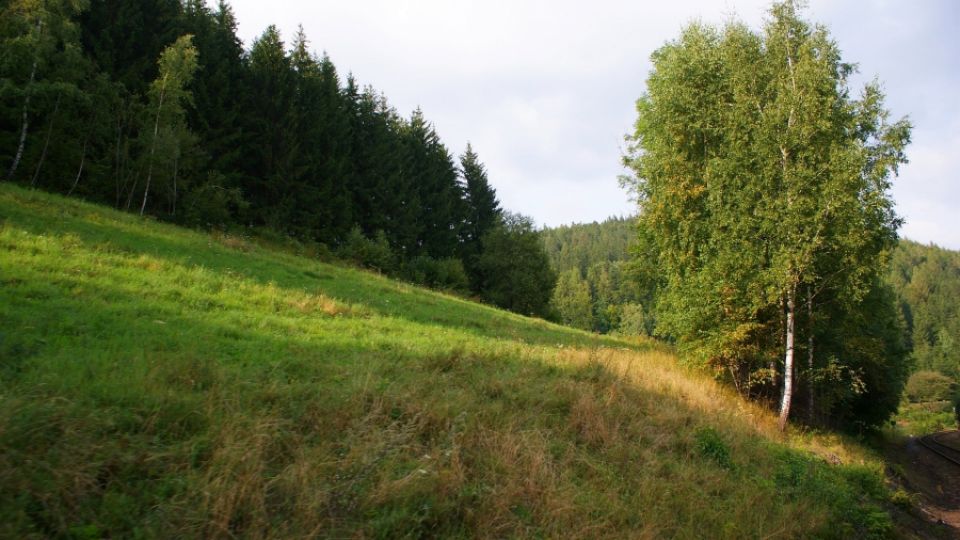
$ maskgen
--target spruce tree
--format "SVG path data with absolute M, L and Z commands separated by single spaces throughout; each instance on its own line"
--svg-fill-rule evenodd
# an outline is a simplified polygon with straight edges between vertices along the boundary
M 482 250 L 481 238 L 498 223 L 503 215 L 494 189 L 489 183 L 486 170 L 472 146 L 468 143 L 466 150 L 460 157 L 460 174 L 463 180 L 464 201 L 466 210 L 464 222 L 461 229 L 461 238 L 460 255 L 474 291 L 478 293 L 484 278 L 479 271 L 478 260 Z
M 295 188 L 299 183 L 302 172 L 298 167 L 297 159 L 301 148 L 297 136 L 300 123 L 308 119 L 297 118 L 295 104 L 295 73 L 277 28 L 272 25 L 254 42 L 249 54 L 248 83 L 244 103 L 244 143 L 245 195 L 251 204 L 250 213 L 255 222 L 282 231 L 287 231 L 299 195 Z

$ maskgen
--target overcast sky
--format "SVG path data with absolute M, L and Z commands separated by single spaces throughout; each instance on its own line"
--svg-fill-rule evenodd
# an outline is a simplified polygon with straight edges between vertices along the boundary
M 623 140 L 635 118 L 634 102 L 643 91 L 651 53 L 695 19 L 719 25 L 733 16 L 759 29 L 770 2 L 757 0 L 641 2 L 634 0 L 477 0 L 385 0 L 295 1 L 231 0 L 246 46 L 270 24 L 277 24 L 288 44 L 298 24 L 302 24 L 314 50 L 328 52 L 343 76 L 352 71 L 359 83 L 374 85 L 405 117 L 419 105 L 453 154 L 459 157 L 469 140 L 488 169 L 489 178 L 506 209 L 527 214 L 546 226 L 592 221 L 635 212 L 627 194 L 618 187 Z M 893 119 L 908 115 L 915 125 L 908 166 L 903 167 L 892 192 L 900 214 L 907 219 L 901 236 L 960 250 L 960 86 L 960 3 L 954 0 L 868 1 L 811 0 L 805 18 L 826 24 L 841 48 L 844 61 L 859 63 L 862 81 L 876 77 L 883 83 Z

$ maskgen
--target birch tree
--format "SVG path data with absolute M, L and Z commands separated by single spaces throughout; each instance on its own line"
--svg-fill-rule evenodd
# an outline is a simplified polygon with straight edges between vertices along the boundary
M 192 35 L 183 35 L 164 50 L 158 61 L 159 72 L 158 77 L 150 86 L 151 111 L 153 118 L 147 161 L 147 170 L 140 214 L 144 214 L 147 204 L 157 158 L 157 147 L 163 148 L 163 156 L 170 165 L 170 171 L 175 193 L 179 157 L 182 151 L 182 142 L 187 139 L 185 105 L 190 99 L 191 94 L 187 88 L 198 66 L 198 54 L 192 43 Z
M 863 327 L 830 325 L 830 319 L 855 320 L 844 314 L 864 308 L 888 252 L 895 244 L 899 220 L 894 214 L 888 189 L 909 141 L 910 125 L 906 120 L 890 123 L 876 82 L 865 87 L 859 98 L 851 97 L 847 80 L 855 68 L 843 61 L 826 28 L 805 22 L 794 1 L 773 4 L 761 34 L 735 22 L 720 29 L 695 24 L 655 53 L 645 95 L 637 102 L 638 116 L 626 162 L 635 172 L 633 183 L 641 208 L 641 223 L 653 241 L 659 269 L 664 273 L 658 306 L 660 331 L 674 337 L 687 352 L 756 396 L 778 402 L 780 428 L 786 428 L 798 381 L 797 350 L 804 347 L 807 358 L 804 381 L 815 382 L 820 337 L 835 346 L 824 348 L 824 358 L 838 358 L 837 332 Z M 836 361 L 851 374 L 862 359 L 846 353 Z M 815 389 L 806 388 L 809 407 Z
M 85 6 L 86 2 L 79 0 L 17 0 L 0 3 L 0 111 L 16 109 L 16 119 L 0 118 L 17 124 L 15 139 L 9 143 L 4 139 L 4 147 L 0 152 L 10 151 L 10 161 L 4 178 L 12 180 L 23 162 L 29 136 L 37 115 L 49 115 L 54 118 L 65 93 L 71 99 L 76 99 L 78 92 L 76 85 L 79 76 L 77 66 L 82 62 L 77 28 L 73 19 Z

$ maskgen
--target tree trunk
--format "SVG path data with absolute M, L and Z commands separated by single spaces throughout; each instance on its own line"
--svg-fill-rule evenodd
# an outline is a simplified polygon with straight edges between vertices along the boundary
M 148 164 L 148 172 L 142 205 L 140 211 L 141 216 L 144 214 L 151 182 L 156 142 L 158 136 L 160 116 L 161 114 L 165 90 L 166 75 L 164 75 L 159 98 L 157 113 L 155 119 L 154 133 L 151 145 L 150 154 Z
M 13 161 L 7 175 L 7 180 L 11 180 L 16 171 L 23 154 L 28 131 L 29 123 L 28 111 L 32 95 L 32 89 L 35 78 L 38 65 L 39 55 L 39 45 L 38 46 L 34 58 L 28 83 L 26 88 L 26 92 L 22 114 L 21 131 L 17 150 Z M 42 28 L 42 20 L 38 20 L 36 26 L 39 40 L 39 35 Z
M 171 216 L 176 216 L 177 191 L 178 167 L 179 163 L 179 155 L 177 155 L 174 160 L 173 179 L 173 197 L 171 211 Z
M 89 135 L 84 141 L 82 152 L 80 165 L 74 182 L 72 186 L 67 195 L 70 196 L 77 186 L 81 177 L 83 171 L 88 144 Z
M 807 306 L 808 316 L 808 404 L 808 421 L 812 424 L 815 417 L 815 413 L 814 409 L 815 403 L 814 366 L 814 327 L 812 303 L 812 293 L 808 290 Z
M 794 354 L 795 324 L 795 291 L 792 287 L 787 296 L 786 331 L 786 338 L 783 392 L 779 416 L 779 428 L 782 432 L 785 430 L 790 412 L 793 389 Z
M 126 115 L 127 105 L 123 102 L 117 116 L 117 138 L 115 152 L 115 177 L 116 199 L 115 203 L 117 208 L 120 209 L 122 194 L 125 190 L 125 186 L 126 182 L 120 183 L 124 176 L 123 171 L 123 163 L 121 157 L 122 144 L 124 140 L 124 134 L 126 123 Z
M 132 200 L 138 183 L 137 176 L 132 174 L 133 180 L 132 185 L 128 193 L 127 199 L 125 207 L 125 211 L 129 211 L 132 204 Z
M 54 124 L 61 99 L 62 94 L 58 92 L 53 112 L 50 119 L 43 149 L 33 176 L 31 183 L 31 187 L 35 187 L 47 154 Z

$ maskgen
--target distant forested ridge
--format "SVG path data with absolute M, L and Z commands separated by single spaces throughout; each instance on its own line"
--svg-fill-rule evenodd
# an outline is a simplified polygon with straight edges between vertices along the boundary
M 632 260 L 631 247 L 636 243 L 637 228 L 636 217 L 612 217 L 600 223 L 573 224 L 544 229 L 542 235 L 545 248 L 551 262 L 559 277 L 551 301 L 554 316 L 565 324 L 586 330 L 627 335 L 652 335 L 654 328 L 652 309 L 652 291 L 646 289 L 636 275 L 637 264 Z
M 915 370 L 937 371 L 960 382 L 960 252 L 904 240 L 899 245 L 892 258 L 888 279 L 897 294 L 907 327 Z
M 518 237 L 536 232 L 506 221 L 477 153 L 469 146 L 456 158 L 420 109 L 402 117 L 376 89 L 340 73 L 329 56 L 315 54 L 303 28 L 286 42 L 275 26 L 269 26 L 246 51 L 237 35 L 237 22 L 229 5 L 221 0 L 212 10 L 204 0 L 56 0 L 37 2 L 14 0 L 0 5 L 0 179 L 79 197 L 180 224 L 268 231 L 333 249 L 358 263 L 437 287 L 469 291 L 495 303 L 503 294 L 487 295 L 489 288 L 504 289 L 483 271 L 484 237 L 495 229 L 507 230 L 507 240 L 497 237 L 500 248 L 536 245 Z M 553 285 L 553 275 L 544 275 L 507 300 L 508 305 L 544 306 Z

